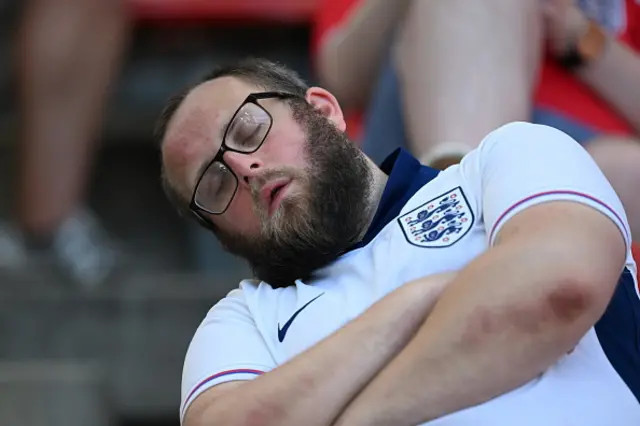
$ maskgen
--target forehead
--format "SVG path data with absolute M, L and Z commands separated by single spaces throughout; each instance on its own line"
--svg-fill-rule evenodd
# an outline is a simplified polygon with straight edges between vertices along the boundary
M 233 77 L 224 77 L 201 84 L 193 89 L 186 97 L 176 112 L 168 125 L 162 147 L 162 156 L 167 175 L 174 185 L 182 191 L 189 191 L 188 182 L 194 179 L 193 175 L 201 162 L 214 154 L 221 144 L 221 131 L 238 107 L 250 93 L 255 92 L 256 88 L 241 80 Z

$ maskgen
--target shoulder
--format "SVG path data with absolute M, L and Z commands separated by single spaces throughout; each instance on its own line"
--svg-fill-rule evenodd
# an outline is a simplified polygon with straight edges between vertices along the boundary
M 528 164 L 536 162 L 537 168 L 545 168 L 546 160 L 562 158 L 576 158 L 583 162 L 590 162 L 590 157 L 584 148 L 567 134 L 553 127 L 525 122 L 513 122 L 502 126 L 491 132 L 482 140 L 477 148 L 469 153 L 461 162 L 462 166 L 467 170 L 486 173 L 499 164 L 509 163 L 514 164 Z
M 241 281 L 238 287 L 230 291 L 227 295 L 216 302 L 207 313 L 201 327 L 212 321 L 218 321 L 222 319 L 249 319 L 254 316 L 254 306 L 266 306 L 271 299 L 278 293 L 278 289 L 275 289 L 266 283 L 258 280 L 247 279 Z
M 479 145 L 478 150 L 486 150 L 499 143 L 506 142 L 520 146 L 533 142 L 537 145 L 542 137 L 546 141 L 571 141 L 572 144 L 576 142 L 565 133 L 552 127 L 545 125 L 526 122 L 516 121 L 501 126 L 486 135 Z

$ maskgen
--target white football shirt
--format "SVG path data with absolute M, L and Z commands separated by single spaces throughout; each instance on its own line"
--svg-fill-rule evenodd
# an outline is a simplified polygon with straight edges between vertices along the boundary
M 226 381 L 250 380 L 277 367 L 334 332 L 390 292 L 409 281 L 433 274 L 460 269 L 491 246 L 497 232 L 512 216 L 533 205 L 555 200 L 571 200 L 597 209 L 618 226 L 626 241 L 628 249 L 627 264 L 606 314 L 583 338 L 574 351 L 561 359 L 541 376 L 521 387 L 480 405 L 457 412 L 429 423 L 435 426 L 529 425 L 562 426 L 640 426 L 640 304 L 636 268 L 630 253 L 631 237 L 624 210 L 614 191 L 586 151 L 567 135 L 550 127 L 518 122 L 503 126 L 490 134 L 457 165 L 440 172 L 421 165 L 405 151 L 397 150 L 382 166 L 389 179 L 373 222 L 363 241 L 329 266 L 319 270 L 309 282 L 297 281 L 294 287 L 274 289 L 267 283 L 247 279 L 213 307 L 195 333 L 185 359 L 182 384 L 181 418 L 194 399 L 205 390 Z

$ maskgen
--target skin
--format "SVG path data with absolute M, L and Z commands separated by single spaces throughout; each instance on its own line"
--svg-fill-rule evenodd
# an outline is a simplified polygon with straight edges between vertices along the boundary
M 238 189 L 226 212 L 221 215 L 209 215 L 209 219 L 226 234 L 242 236 L 246 238 L 259 237 L 262 229 L 277 221 L 285 222 L 283 215 L 268 215 L 258 196 L 259 190 L 275 172 L 281 171 L 294 179 L 285 193 L 281 209 L 287 199 L 304 196 L 306 170 L 309 166 L 305 148 L 307 134 L 296 120 L 287 104 L 274 98 L 260 101 L 273 117 L 273 125 L 262 147 L 252 154 L 224 153 L 224 159 L 238 177 L 239 183 Z M 162 157 L 167 177 L 172 186 L 186 199 L 190 198 L 197 181 L 200 168 L 211 159 L 220 148 L 223 128 L 238 107 L 249 94 L 262 90 L 242 80 L 232 77 L 224 77 L 204 83 L 191 91 L 168 126 L 162 149 Z M 346 126 L 341 109 L 333 95 L 321 88 L 313 87 L 306 92 L 306 100 L 338 130 L 344 132 Z M 363 155 L 372 175 L 372 188 L 369 203 L 370 211 L 357 232 L 362 233 L 367 229 L 386 183 L 386 175 Z
M 640 131 L 640 110 L 637 106 L 640 93 L 640 86 L 636 83 L 640 77 L 640 56 L 629 47 L 614 38 L 610 38 L 604 51 L 600 57 L 586 65 L 576 72 L 575 76 L 605 100 L 624 117 L 626 118 L 636 131 L 636 135 L 625 136 L 617 135 L 603 135 L 587 142 L 586 147 L 600 168 L 612 184 L 622 201 L 627 212 L 632 233 L 636 239 L 640 232 L 640 200 L 637 196 L 637 188 L 640 181 L 640 172 L 638 166 L 640 159 L 640 140 L 637 135 Z M 573 0 L 546 0 L 541 3 L 545 22 L 546 36 L 554 53 L 561 54 L 588 30 L 589 19 Z
M 497 233 L 494 246 L 457 273 L 442 292 L 399 296 L 381 302 L 379 310 L 362 316 L 310 350 L 253 381 L 237 384 L 220 385 L 202 394 L 187 412 L 185 424 L 290 425 L 413 425 L 473 406 L 510 391 L 535 378 L 573 348 L 602 314 L 609 303 L 625 259 L 625 240 L 616 225 L 607 217 L 589 207 L 570 201 L 553 201 L 527 208 L 506 221 Z M 496 155 L 482 161 L 482 167 L 497 172 L 488 182 L 496 191 L 506 191 L 504 182 L 513 170 Z M 183 175 L 195 179 L 194 172 L 205 158 L 196 157 L 184 162 Z M 550 141 L 557 134 L 547 128 L 537 127 L 531 140 Z M 523 135 L 517 132 L 492 146 L 490 150 L 511 149 L 509 141 Z M 414 287 L 402 286 L 398 289 L 429 290 L 428 281 Z M 171 136 L 170 128 L 165 152 L 180 138 Z M 562 158 L 553 165 L 556 171 L 564 169 Z M 167 173 L 177 173 L 175 164 L 167 164 Z M 531 159 L 514 156 L 512 160 L 527 161 Z M 178 128 L 180 113 L 173 124 Z M 282 167 L 283 163 L 275 162 L 272 167 Z M 287 142 L 271 139 L 274 144 Z

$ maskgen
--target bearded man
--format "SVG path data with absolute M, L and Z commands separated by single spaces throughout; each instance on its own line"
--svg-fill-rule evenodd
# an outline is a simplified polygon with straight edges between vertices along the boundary
M 248 260 L 255 274 L 212 308 L 194 335 L 186 356 L 183 373 L 181 419 L 183 425 L 456 425 L 637 426 L 640 422 L 640 351 L 636 344 L 640 323 L 640 303 L 629 228 L 621 202 L 588 153 L 567 135 L 550 127 L 517 122 L 494 130 L 458 164 L 441 172 L 425 167 L 403 150 L 395 151 L 379 168 L 345 137 L 345 119 L 335 98 L 325 89 L 307 86 L 291 69 L 264 60 L 249 59 L 217 69 L 194 87 L 172 99 L 162 115 L 157 132 L 161 144 L 164 188 L 177 208 L 211 230 L 229 251 Z

